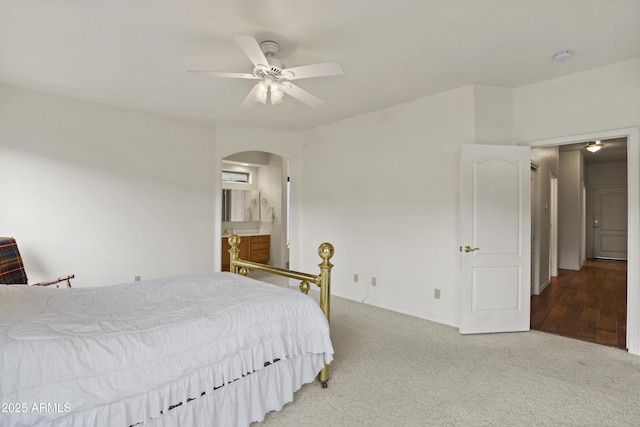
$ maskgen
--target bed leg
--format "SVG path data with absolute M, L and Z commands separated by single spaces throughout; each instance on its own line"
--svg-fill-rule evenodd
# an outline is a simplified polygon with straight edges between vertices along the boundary
M 329 376 L 329 366 L 325 364 L 324 368 L 323 368 L 318 376 L 318 380 L 319 380 L 322 386 L 322 388 L 327 388 L 328 384 Z

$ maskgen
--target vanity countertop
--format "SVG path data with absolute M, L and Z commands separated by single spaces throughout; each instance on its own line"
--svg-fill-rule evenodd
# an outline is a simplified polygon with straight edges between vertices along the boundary
M 261 231 L 249 230 L 243 231 L 245 230 L 241 231 L 237 231 L 234 233 L 230 233 L 224 234 L 223 233 L 222 238 L 227 238 L 234 234 L 238 235 L 239 237 L 254 236 L 259 236 L 270 235 L 270 232 L 266 231 Z

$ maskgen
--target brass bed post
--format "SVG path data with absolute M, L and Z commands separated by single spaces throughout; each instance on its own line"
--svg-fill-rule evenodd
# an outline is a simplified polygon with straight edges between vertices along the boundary
M 326 317 L 328 322 L 330 323 L 330 282 L 331 270 L 334 265 L 329 262 L 334 253 L 334 247 L 329 243 L 322 243 L 318 249 L 318 252 L 323 261 L 319 265 L 321 271 L 319 279 L 320 279 L 319 287 L 320 285 L 320 306 Z M 324 367 L 320 373 L 319 378 L 323 388 L 327 388 L 327 382 L 329 378 L 329 366 L 325 363 Z
M 315 283 L 320 289 L 320 307 L 326 317 L 328 322 L 330 322 L 330 280 L 332 265 L 330 260 L 334 253 L 334 247 L 329 243 L 322 243 L 318 249 L 318 253 L 323 260 L 319 265 L 321 273 L 317 275 L 294 271 L 255 262 L 242 260 L 238 257 L 239 251 L 240 237 L 234 234 L 229 237 L 228 241 L 231 247 L 229 250 L 230 256 L 230 272 L 246 276 L 250 269 L 266 272 L 282 276 L 301 280 L 300 289 L 304 294 L 308 293 L 310 287 L 310 283 Z M 327 382 L 329 378 L 329 367 L 326 363 L 318 377 L 321 383 L 323 388 L 327 388 Z
M 230 258 L 232 261 L 238 259 L 239 251 L 240 237 L 235 234 L 233 234 L 229 237 L 228 241 L 231 247 L 229 248 Z M 238 274 L 238 266 L 233 262 L 231 262 L 230 267 L 230 272 L 233 273 Z

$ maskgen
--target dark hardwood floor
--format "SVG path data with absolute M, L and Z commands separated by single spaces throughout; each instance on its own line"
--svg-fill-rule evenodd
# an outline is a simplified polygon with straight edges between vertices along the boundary
M 626 281 L 627 265 L 626 261 L 588 260 L 580 271 L 560 270 L 558 277 L 553 277 L 549 286 L 538 296 L 531 296 L 531 329 L 610 346 L 626 349 L 626 335 L 627 285 Z

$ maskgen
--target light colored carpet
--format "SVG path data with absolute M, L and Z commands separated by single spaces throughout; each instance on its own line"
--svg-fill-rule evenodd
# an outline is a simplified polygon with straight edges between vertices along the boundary
M 640 358 L 621 350 L 538 332 L 461 336 L 455 328 L 339 298 L 332 297 L 331 327 L 335 354 L 328 388 L 323 390 L 318 382 L 305 385 L 281 411 L 268 413 L 263 422 L 253 426 L 582 426 L 640 426 Z

